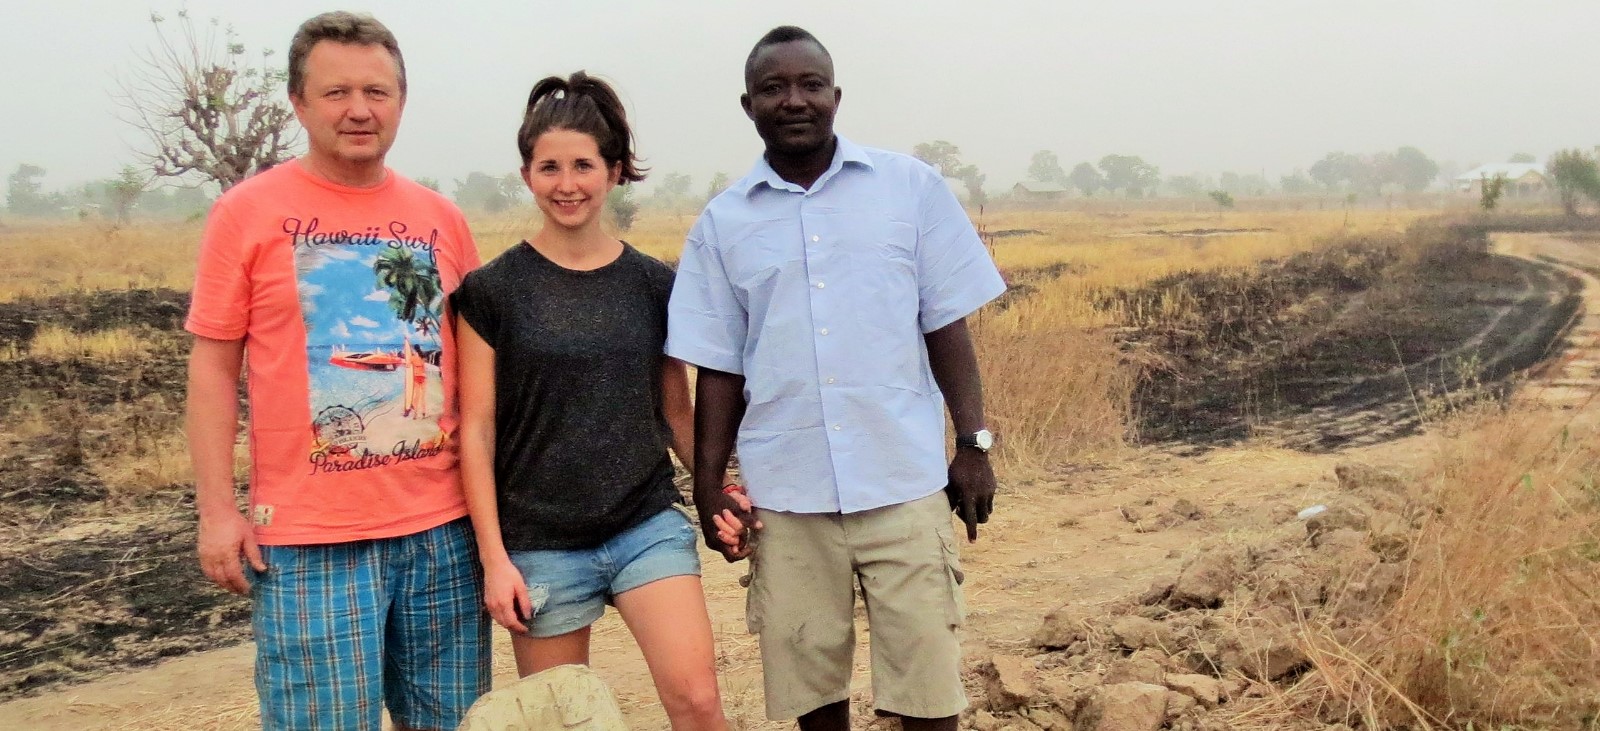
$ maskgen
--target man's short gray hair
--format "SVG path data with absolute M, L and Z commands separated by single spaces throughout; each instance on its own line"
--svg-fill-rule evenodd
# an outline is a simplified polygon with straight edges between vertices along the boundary
M 371 15 L 339 11 L 332 11 L 315 16 L 301 24 L 294 36 L 289 49 L 288 78 L 288 92 L 293 96 L 302 96 L 304 92 L 306 62 L 311 51 L 318 42 L 326 40 L 347 44 L 381 46 L 391 54 L 397 66 L 399 89 L 403 95 L 407 88 L 405 66 L 398 42 L 390 30 Z

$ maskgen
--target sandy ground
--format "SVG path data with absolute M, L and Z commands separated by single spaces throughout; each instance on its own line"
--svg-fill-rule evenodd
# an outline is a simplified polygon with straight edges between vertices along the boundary
M 1214 450 L 1198 456 L 1180 456 L 1166 449 L 1140 449 L 1107 464 L 1070 466 L 1038 479 L 1003 486 L 996 515 L 975 544 L 963 546 L 969 618 L 963 644 L 969 667 L 996 652 L 1024 652 L 1044 613 L 1066 602 L 1109 602 L 1147 587 L 1156 576 L 1174 573 L 1185 555 L 1210 538 L 1255 530 L 1336 494 L 1333 467 L 1343 461 L 1367 462 L 1405 473 L 1428 463 L 1445 437 L 1427 434 L 1320 455 L 1258 445 Z M 0 705 L 0 728 L 75 731 L 94 729 L 242 729 L 256 726 L 251 664 L 253 646 L 249 644 L 172 659 L 156 666 Z M 1567 346 L 1539 368 L 1517 398 L 1540 400 L 1556 410 L 1591 411 L 1600 359 L 1600 283 L 1581 269 L 1600 270 L 1595 244 L 1539 235 L 1497 236 L 1496 248 L 1511 255 L 1555 261 L 1585 282 L 1584 307 L 1566 332 Z M 743 626 L 743 565 L 728 565 L 713 554 L 704 554 L 706 589 L 717 640 L 724 701 L 734 729 L 792 728 L 763 719 L 758 648 Z M 596 625 L 592 655 L 595 668 L 612 685 L 633 729 L 667 728 L 640 654 L 614 612 Z M 1180 497 L 1201 507 L 1203 519 L 1145 533 L 1126 519 L 1124 509 L 1161 510 Z M 497 636 L 496 683 L 514 679 L 505 636 Z M 864 647 L 858 649 L 857 702 L 870 702 Z

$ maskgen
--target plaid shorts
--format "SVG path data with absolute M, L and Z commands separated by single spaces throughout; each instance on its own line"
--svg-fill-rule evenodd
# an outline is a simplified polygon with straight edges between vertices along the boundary
M 463 518 L 427 531 L 400 537 L 335 544 L 261 547 L 269 571 L 253 575 L 253 634 L 257 644 L 256 679 L 263 729 L 380 730 L 382 709 L 386 706 L 395 722 L 417 729 L 455 729 L 474 700 L 489 689 L 491 652 L 488 617 L 481 607 L 481 571 L 469 521 Z

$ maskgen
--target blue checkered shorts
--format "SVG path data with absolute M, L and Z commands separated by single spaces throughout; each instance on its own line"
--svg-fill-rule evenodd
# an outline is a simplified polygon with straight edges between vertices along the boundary
M 481 607 L 481 571 L 469 521 L 463 518 L 427 531 L 400 537 L 335 544 L 261 547 L 269 571 L 253 575 L 253 633 L 257 643 L 256 682 L 264 730 L 379 730 L 385 705 L 395 722 L 417 729 L 454 729 L 473 701 L 489 689 L 491 652 L 488 617 Z

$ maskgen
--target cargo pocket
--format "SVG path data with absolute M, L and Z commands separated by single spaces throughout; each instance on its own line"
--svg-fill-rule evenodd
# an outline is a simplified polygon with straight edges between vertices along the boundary
M 763 588 L 758 578 L 759 562 L 756 554 L 752 554 L 748 559 L 748 573 L 741 582 L 746 585 L 746 621 L 748 634 L 759 635 L 763 627 L 763 614 L 764 598 L 762 594 Z
M 948 517 L 944 517 L 936 531 L 939 538 L 947 583 L 949 591 L 946 605 L 949 624 L 953 627 L 959 627 L 964 624 L 966 609 L 962 587 L 965 577 L 961 568 L 955 533 Z

